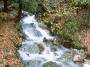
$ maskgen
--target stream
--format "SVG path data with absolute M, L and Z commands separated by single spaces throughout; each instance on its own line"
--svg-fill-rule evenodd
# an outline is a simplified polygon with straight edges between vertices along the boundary
M 55 36 L 51 36 L 49 33 L 49 31 L 44 28 L 40 27 L 39 23 L 36 21 L 38 20 L 36 20 L 34 15 L 31 16 L 27 13 L 29 12 L 23 12 L 23 13 L 25 16 L 21 19 L 20 24 L 22 28 L 22 31 L 25 35 L 25 40 L 21 43 L 22 45 L 19 49 L 18 51 L 20 55 L 20 59 L 21 58 L 24 65 L 24 67 L 81 67 L 80 65 L 75 63 L 72 59 L 72 57 L 68 57 L 68 53 L 70 53 L 70 51 L 74 51 L 69 49 L 68 49 L 62 46 L 56 47 L 58 46 L 53 46 L 52 43 L 50 43 L 43 40 L 47 39 L 45 40 L 50 40 L 55 41 L 56 37 L 55 39 Z

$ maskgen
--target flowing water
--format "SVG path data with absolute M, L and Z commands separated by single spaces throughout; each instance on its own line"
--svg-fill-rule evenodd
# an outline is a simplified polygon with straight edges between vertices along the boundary
M 24 12 L 24 13 L 26 16 L 21 19 L 20 23 L 22 28 L 22 32 L 25 34 L 26 38 L 21 44 L 22 44 L 22 45 L 18 51 L 22 60 L 22 61 L 24 65 L 24 67 L 81 67 L 79 66 L 72 61 L 72 59 L 70 59 L 66 60 L 68 59 L 64 57 L 65 54 L 68 50 L 69 52 L 69 49 L 62 47 L 64 46 L 57 47 L 53 47 L 52 44 L 44 41 L 46 38 L 46 40 L 50 40 L 54 41 L 55 39 L 55 37 L 51 36 L 49 33 L 49 31 L 39 26 L 39 24 L 36 20 L 33 14 L 31 17 L 27 12 Z

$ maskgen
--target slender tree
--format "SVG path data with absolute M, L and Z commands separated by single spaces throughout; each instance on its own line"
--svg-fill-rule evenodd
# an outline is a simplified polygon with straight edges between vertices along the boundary
M 22 0 L 20 0 L 18 1 L 19 5 L 18 17 L 18 22 L 21 18 L 22 8 Z
M 4 4 L 4 12 L 7 12 L 8 8 L 6 7 L 8 6 L 7 1 L 9 0 L 3 0 Z

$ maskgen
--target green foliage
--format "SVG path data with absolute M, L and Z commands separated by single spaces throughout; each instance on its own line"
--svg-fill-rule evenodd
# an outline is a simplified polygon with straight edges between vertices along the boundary
M 78 32 L 79 30 L 79 26 L 78 22 L 72 21 L 67 21 L 65 24 L 63 29 L 59 31 L 58 30 L 58 35 L 60 35 L 61 43 L 64 44 L 64 42 L 72 42 L 70 43 L 76 45 L 74 46 L 80 45 L 79 40 L 79 36 Z
M 35 13 L 37 10 L 38 4 L 37 0 L 20 0 L 20 1 L 22 4 L 22 9 L 31 13 Z M 12 0 L 13 3 L 18 3 L 19 5 L 19 0 Z
M 73 5 L 90 5 L 90 0 L 71 0 Z
M 74 47 L 80 47 L 81 45 L 80 46 L 79 33 L 80 27 L 80 23 L 76 22 L 78 21 L 73 20 L 69 20 L 64 23 L 64 27 L 62 29 L 58 28 L 58 29 L 54 27 L 52 28 L 51 29 L 52 34 L 57 35 L 61 38 L 60 39 L 61 44 L 64 44 L 66 42 L 71 42 L 69 43 L 76 46 Z M 49 21 L 48 26 L 51 26 L 56 23 L 50 22 Z M 54 28 L 55 28 L 55 29 L 54 30 Z M 71 45 L 71 47 L 72 47 L 72 46 Z
M 38 4 L 36 0 L 24 0 L 22 1 L 23 7 L 23 9 L 31 13 L 35 13 L 37 10 Z
M 90 23 L 88 21 L 89 15 L 90 14 L 86 12 L 89 12 L 85 10 L 84 13 L 85 11 L 85 15 L 81 13 L 83 15 L 81 16 L 80 14 L 76 14 L 80 11 L 78 11 L 80 7 L 81 10 L 81 7 L 85 7 L 89 6 L 90 4 L 90 0 L 70 0 L 66 3 L 61 4 L 63 3 L 60 2 L 60 5 L 65 5 L 64 6 L 60 6 L 60 8 L 63 8 L 59 10 L 58 8 L 59 12 L 55 13 L 54 12 L 51 14 L 57 15 L 61 17 L 64 17 L 67 18 L 62 21 L 63 20 L 63 18 L 61 18 L 61 20 L 60 19 L 58 23 L 57 20 L 58 22 L 57 18 L 55 23 L 54 20 L 56 19 L 51 19 L 47 20 L 47 18 L 45 21 L 45 17 L 48 17 L 46 13 L 43 14 L 45 23 L 49 29 L 51 31 L 52 35 L 56 35 L 59 36 L 61 44 L 62 44 L 66 43 L 68 46 L 67 42 L 68 42 L 73 45 L 75 45 L 75 47 L 79 47 L 77 48 L 82 47 L 84 46 L 81 46 L 81 43 L 79 38 L 80 38 L 79 32 L 80 33 L 79 31 L 82 29 L 90 28 Z M 87 23 L 84 23 L 83 19 L 84 21 L 84 19 L 87 20 Z M 80 19 L 78 18 L 75 17 L 80 17 Z M 56 16 L 53 17 L 58 18 Z M 69 21 L 68 19 L 72 19 L 70 20 Z M 68 20 L 68 21 L 66 21 L 64 20 Z M 63 22 L 63 26 L 62 23 L 62 22 Z M 54 4 L 56 4 L 55 2 Z M 88 8 L 84 8 L 86 9 Z
M 72 34 L 78 31 L 79 29 L 79 23 L 75 21 L 69 20 L 70 21 L 66 21 L 64 29 L 64 31 L 67 31 L 67 33 L 71 34 L 70 33 Z M 69 30 L 69 31 L 68 32 L 68 30 Z
M 85 11 L 87 12 L 81 13 L 81 15 L 80 15 L 83 21 L 81 23 L 81 28 L 84 29 L 89 29 L 90 27 L 90 21 L 89 23 L 90 19 L 89 21 L 90 17 L 90 12 L 89 11 Z M 88 9 L 87 8 L 87 10 L 88 10 Z
M 60 66 L 55 63 L 50 61 L 50 62 L 45 63 L 43 66 L 44 67 L 62 67 Z

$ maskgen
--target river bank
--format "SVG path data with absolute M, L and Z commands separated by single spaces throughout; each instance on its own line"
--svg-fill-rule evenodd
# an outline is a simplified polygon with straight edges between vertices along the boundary
M 10 13 L 6 13 L 2 12 L 0 14 L 0 67 L 20 67 L 19 64 L 20 66 L 20 61 L 18 57 L 17 56 L 17 47 L 16 47 L 22 40 L 22 39 L 19 35 L 19 33 L 17 29 L 17 24 L 15 20 L 16 19 L 14 15 L 13 17 L 11 13 L 11 16 Z

